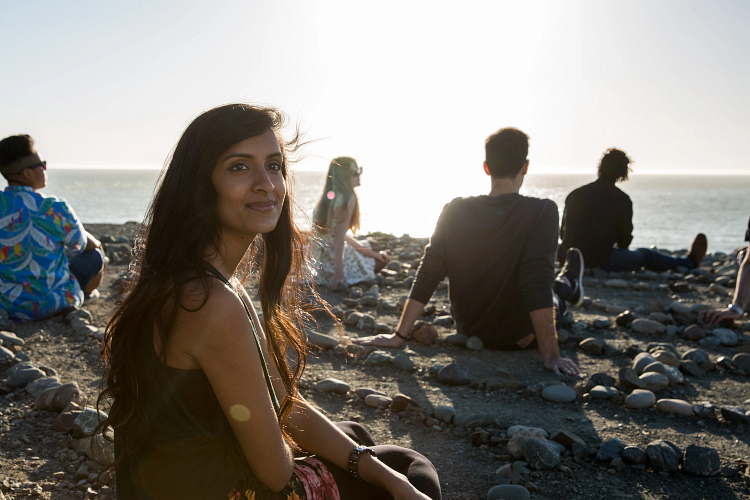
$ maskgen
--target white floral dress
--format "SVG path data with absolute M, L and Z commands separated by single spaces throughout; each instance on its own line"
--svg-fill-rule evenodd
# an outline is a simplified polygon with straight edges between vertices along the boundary
M 325 235 L 318 234 L 318 240 L 313 242 L 313 255 L 315 259 L 316 283 L 320 285 L 329 285 L 333 278 L 335 271 L 334 242 L 335 223 L 334 227 Z M 343 259 L 344 277 L 346 282 L 351 285 L 374 279 L 375 259 L 364 255 L 345 242 Z M 370 249 L 370 243 L 364 240 L 358 240 L 359 244 Z

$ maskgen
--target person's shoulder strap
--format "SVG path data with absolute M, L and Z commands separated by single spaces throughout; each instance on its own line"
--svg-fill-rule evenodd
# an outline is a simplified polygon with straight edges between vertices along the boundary
M 272 384 L 258 334 L 249 308 L 245 301 L 232 285 L 214 266 L 207 262 L 204 262 L 205 269 L 212 275 L 218 279 L 233 291 L 242 304 L 245 310 L 252 329 L 259 355 L 266 382 L 272 401 L 275 410 L 278 416 L 280 410 L 280 406 Z

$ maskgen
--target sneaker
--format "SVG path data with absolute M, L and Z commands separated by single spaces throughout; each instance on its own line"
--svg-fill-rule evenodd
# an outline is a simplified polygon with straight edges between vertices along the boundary
M 574 307 L 579 307 L 583 302 L 584 292 L 582 283 L 582 279 L 584 267 L 584 263 L 582 254 L 578 248 L 570 248 L 566 254 L 566 262 L 560 274 L 569 280 L 571 288 L 573 291 L 571 295 L 566 301 Z
M 706 254 L 708 242 L 706 237 L 703 233 L 699 233 L 695 238 L 691 246 L 688 256 L 687 256 L 694 265 L 694 268 L 699 268 Z
M 94 289 L 90 294 L 84 294 L 84 303 L 90 303 L 95 301 L 100 298 L 100 293 L 98 289 Z

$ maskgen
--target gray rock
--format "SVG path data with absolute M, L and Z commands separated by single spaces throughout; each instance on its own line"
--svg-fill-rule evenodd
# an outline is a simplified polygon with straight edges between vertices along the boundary
M 615 386 L 616 382 L 615 378 L 605 373 L 600 372 L 594 374 L 589 377 L 590 382 L 594 385 L 609 386 Z
M 506 430 L 506 434 L 510 437 L 512 437 L 517 433 L 522 430 L 532 430 L 542 435 L 545 439 L 549 437 L 549 435 L 547 431 L 541 428 L 521 425 L 515 425 L 510 427 Z
M 367 330 L 372 330 L 375 326 L 376 322 L 374 318 L 368 314 L 364 314 L 359 320 L 356 325 L 356 329 Z
M 395 367 L 402 371 L 411 372 L 415 370 L 416 366 L 414 362 L 406 354 L 400 353 L 393 358 L 392 362 Z
M 628 446 L 623 449 L 622 454 L 622 458 L 625 462 L 636 465 L 643 465 L 647 464 L 648 457 L 646 453 L 640 448 L 636 446 Z
M 658 471 L 675 472 L 679 469 L 680 462 L 682 457 L 682 450 L 672 443 L 665 440 L 658 440 L 650 442 L 646 449 L 646 453 L 653 468 Z
M 18 337 L 14 333 L 7 331 L 0 331 L 0 345 L 9 346 L 16 345 L 20 346 L 24 344 L 24 340 Z
M 665 413 L 678 414 L 685 416 L 693 416 L 692 405 L 683 400 L 675 399 L 661 399 L 657 401 L 656 406 L 657 410 Z
M 681 384 L 685 381 L 681 371 L 677 367 L 673 366 L 669 366 L 665 366 L 666 375 L 668 378 L 670 384 Z
M 644 368 L 643 373 L 651 373 L 649 372 L 659 373 L 666 376 L 666 368 L 664 364 L 660 362 L 656 361 L 648 365 Z
M 14 358 L 15 354 L 7 348 L 0 346 L 0 365 L 2 365 L 10 363 Z
M 599 329 L 603 329 L 608 328 L 612 326 L 612 321 L 608 318 L 603 316 L 599 316 L 594 319 L 592 323 L 595 328 Z
M 411 406 L 412 407 L 418 408 L 420 407 L 419 403 L 408 396 L 399 393 L 393 396 L 391 405 L 390 407 L 391 411 L 398 412 L 402 411 L 406 409 Z
M 518 431 L 512 436 L 507 445 L 508 454 L 516 458 L 520 458 L 524 457 L 525 444 L 529 439 L 534 438 L 542 442 L 546 442 L 546 438 L 535 430 L 530 428 L 526 428 Z
M 356 390 L 356 394 L 362 399 L 364 400 L 365 399 L 367 395 L 374 394 L 383 395 L 381 396 L 386 396 L 386 394 L 382 392 L 369 388 L 360 388 Z
M 699 340 L 698 343 L 701 347 L 712 349 L 718 348 L 721 344 L 721 338 L 716 336 L 711 335 L 706 337 Z
M 593 399 L 606 400 L 610 399 L 613 396 L 618 393 L 617 389 L 613 387 L 603 386 L 599 385 L 591 389 L 589 393 Z
M 103 466 L 111 465 L 114 461 L 114 443 L 105 439 L 101 434 L 97 434 L 96 436 L 83 438 L 78 441 L 78 448 L 82 451 L 92 460 Z
M 16 353 L 14 357 L 13 362 L 18 363 L 24 363 L 31 362 L 31 360 L 27 353 L 22 350 L 21 350 L 17 352 Z
M 60 381 L 58 377 L 42 377 L 28 383 L 25 387 L 25 391 L 34 397 L 36 397 L 42 392 L 48 388 L 52 387 L 56 387 L 61 385 Z
M 461 347 L 465 347 L 468 339 L 468 336 L 458 333 L 447 335 L 444 339 L 444 341 L 456 346 Z
M 495 418 L 493 414 L 482 412 L 464 412 L 456 414 L 453 421 L 456 426 L 461 427 L 471 426 L 475 427 L 478 426 L 482 427 L 496 424 L 495 423 Z
M 644 384 L 647 390 L 654 391 L 658 391 L 665 388 L 669 385 L 669 380 L 667 376 L 660 373 L 651 372 L 642 374 L 640 378 Z
M 317 332 L 313 330 L 307 330 L 307 343 L 312 346 L 321 348 L 326 349 L 333 349 L 339 345 L 340 345 L 339 341 L 336 339 L 327 335 Z
M 713 331 L 713 336 L 720 338 L 721 345 L 730 346 L 736 346 L 738 341 L 737 336 L 734 331 L 726 328 L 718 328 Z
M 87 398 L 79 388 L 77 382 L 72 382 L 55 387 L 50 387 L 46 389 L 38 395 L 35 401 L 35 406 L 37 410 L 53 411 L 58 413 L 65 409 L 69 404 L 74 403 L 80 406 L 84 407 Z
M 29 362 L 25 362 L 17 364 L 8 370 L 8 377 L 5 382 L 5 385 L 11 388 L 23 388 L 28 383 L 32 381 L 45 376 L 45 372 Z
M 433 413 L 435 418 L 447 424 L 453 423 L 453 420 L 457 413 L 455 409 L 449 406 L 440 405 L 436 407 Z
M 639 333 L 650 335 L 661 334 L 665 333 L 667 327 L 663 324 L 649 319 L 639 318 L 634 320 L 631 324 L 630 328 L 635 331 Z
M 365 366 L 373 367 L 376 366 L 382 366 L 391 363 L 394 357 L 389 353 L 385 351 L 376 350 L 369 354 L 364 363 Z
M 377 394 L 370 394 L 365 397 L 365 404 L 370 407 L 377 408 L 383 407 L 387 407 L 392 404 L 392 399 L 388 397 Z
M 608 279 L 605 283 L 606 286 L 612 288 L 620 289 L 624 289 L 628 287 L 628 285 L 626 281 L 621 279 Z
M 733 356 L 732 361 L 732 365 L 737 368 L 749 372 L 750 370 L 750 353 L 738 353 Z
M 448 315 L 442 315 L 444 316 L 439 316 L 434 320 L 433 324 L 437 326 L 447 327 L 451 327 L 454 323 L 454 320 L 452 316 Z
M 680 360 L 676 354 L 670 351 L 666 350 L 655 350 L 652 354 L 653 358 L 658 361 L 668 366 L 679 366 Z
M 539 470 L 545 470 L 555 468 L 560 462 L 561 458 L 559 452 L 549 443 L 532 437 L 528 439 L 524 445 L 524 455 L 526 460 L 532 468 Z
M 480 351 L 484 347 L 483 342 L 480 338 L 476 336 L 472 336 L 467 339 L 465 344 L 466 348 L 476 351 Z
M 706 402 L 700 402 L 693 405 L 693 413 L 699 418 L 704 418 L 717 419 L 716 408 L 713 404 Z
M 657 361 L 648 353 L 643 352 L 636 355 L 633 361 L 633 369 L 635 370 L 636 374 L 641 375 L 644 371 L 646 367 Z
M 352 312 L 344 321 L 344 323 L 349 326 L 356 326 L 365 314 L 358 312 Z
M 614 438 L 606 441 L 601 445 L 597 453 L 596 458 L 598 461 L 605 462 L 609 462 L 616 458 L 620 458 L 623 451 L 626 445 L 619 438 Z
M 574 443 L 586 445 L 584 441 L 581 437 L 574 433 L 570 431 L 564 430 L 559 430 L 552 435 L 550 439 L 555 442 L 560 444 L 566 448 L 571 448 Z
M 378 302 L 378 297 L 372 294 L 367 294 L 363 295 L 360 301 L 363 306 L 369 307 L 373 307 L 377 306 Z
M 640 389 L 646 388 L 643 383 L 633 369 L 629 367 L 624 367 L 619 370 L 618 375 L 618 381 L 619 385 L 627 389 L 631 389 L 635 388 Z
M 726 420 L 734 422 L 743 424 L 750 425 L 750 416 L 747 415 L 745 410 L 741 407 L 733 406 L 722 406 L 720 410 L 722 415 Z
M 530 494 L 528 490 L 522 486 L 509 484 L 507 485 L 498 485 L 491 488 L 487 495 L 487 500 L 530 500 Z
M 340 394 L 346 394 L 350 390 L 350 386 L 346 383 L 338 379 L 332 378 L 327 378 L 317 383 L 314 387 L 315 390 L 322 392 L 326 392 Z
M 697 325 L 690 325 L 684 330 L 683 336 L 688 340 L 697 341 L 705 337 L 706 335 L 702 328 Z
M 580 349 L 589 354 L 594 355 L 600 355 L 604 352 L 605 344 L 601 340 L 594 338 L 588 338 L 581 341 L 578 345 Z
M 468 368 L 459 363 L 452 363 L 440 369 L 437 376 L 439 382 L 449 385 L 468 385 L 471 381 Z
M 542 398 L 548 401 L 559 403 L 566 403 L 574 401 L 576 398 L 576 393 L 574 389 L 564 385 L 554 385 L 545 388 L 542 392 Z
M 690 305 L 680 302 L 674 302 L 669 305 L 668 310 L 673 313 L 678 314 L 683 314 L 688 315 L 692 313 Z
M 98 412 L 92 408 L 83 408 L 78 415 L 73 423 L 73 429 L 72 427 L 73 436 L 77 438 L 89 437 L 93 435 L 97 426 L 107 418 L 107 414 L 103 412 Z
M 684 454 L 682 466 L 682 471 L 695 476 L 707 477 L 711 476 L 718 475 L 720 471 L 720 461 L 719 456 L 716 450 L 712 448 L 699 446 L 691 444 L 687 446 Z
M 680 370 L 684 373 L 692 376 L 698 378 L 703 378 L 706 374 L 705 370 L 699 366 L 699 364 L 691 360 L 687 360 L 682 362 L 680 366 Z
M 386 324 L 382 323 L 376 323 L 374 330 L 377 333 L 390 333 L 392 332 L 392 328 Z
M 622 326 L 626 326 L 638 317 L 633 311 L 627 310 L 617 316 L 615 321 L 617 325 Z
M 649 408 L 654 405 L 656 400 L 655 395 L 651 391 L 640 389 L 636 389 L 625 398 L 625 407 L 632 409 L 638 409 Z

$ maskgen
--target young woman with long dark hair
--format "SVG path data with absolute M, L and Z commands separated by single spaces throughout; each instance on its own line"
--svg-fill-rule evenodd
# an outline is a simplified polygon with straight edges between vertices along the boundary
M 111 401 L 110 413 L 98 432 L 111 426 L 114 431 L 117 494 L 120 499 L 358 499 L 380 498 L 413 499 L 441 498 L 436 472 L 431 463 L 413 451 L 393 446 L 375 446 L 364 427 L 350 422 L 334 424 L 306 402 L 298 392 L 298 382 L 305 365 L 305 345 L 299 330 L 302 312 L 300 298 L 305 244 L 292 219 L 292 201 L 287 190 L 288 154 L 299 146 L 299 135 L 289 142 L 282 139 L 283 115 L 273 109 L 237 104 L 215 108 L 199 116 L 185 130 L 160 178 L 156 194 L 146 216 L 136 256 L 133 281 L 109 323 L 105 335 L 106 385 L 98 402 Z M 254 265 L 261 265 L 257 287 L 265 324 L 261 324 L 244 287 Z M 290 367 L 286 354 L 292 349 L 297 361 Z
M 323 191 L 314 211 L 313 223 L 318 239 L 313 249 L 316 263 L 316 283 L 335 288 L 344 283 L 350 285 L 374 279 L 376 273 L 389 262 L 389 256 L 383 251 L 379 251 L 366 241 L 359 241 L 347 235 L 348 230 L 356 233 L 360 223 L 359 201 L 354 188 L 360 185 L 360 180 L 363 170 L 352 157 L 338 157 L 331 161 Z

